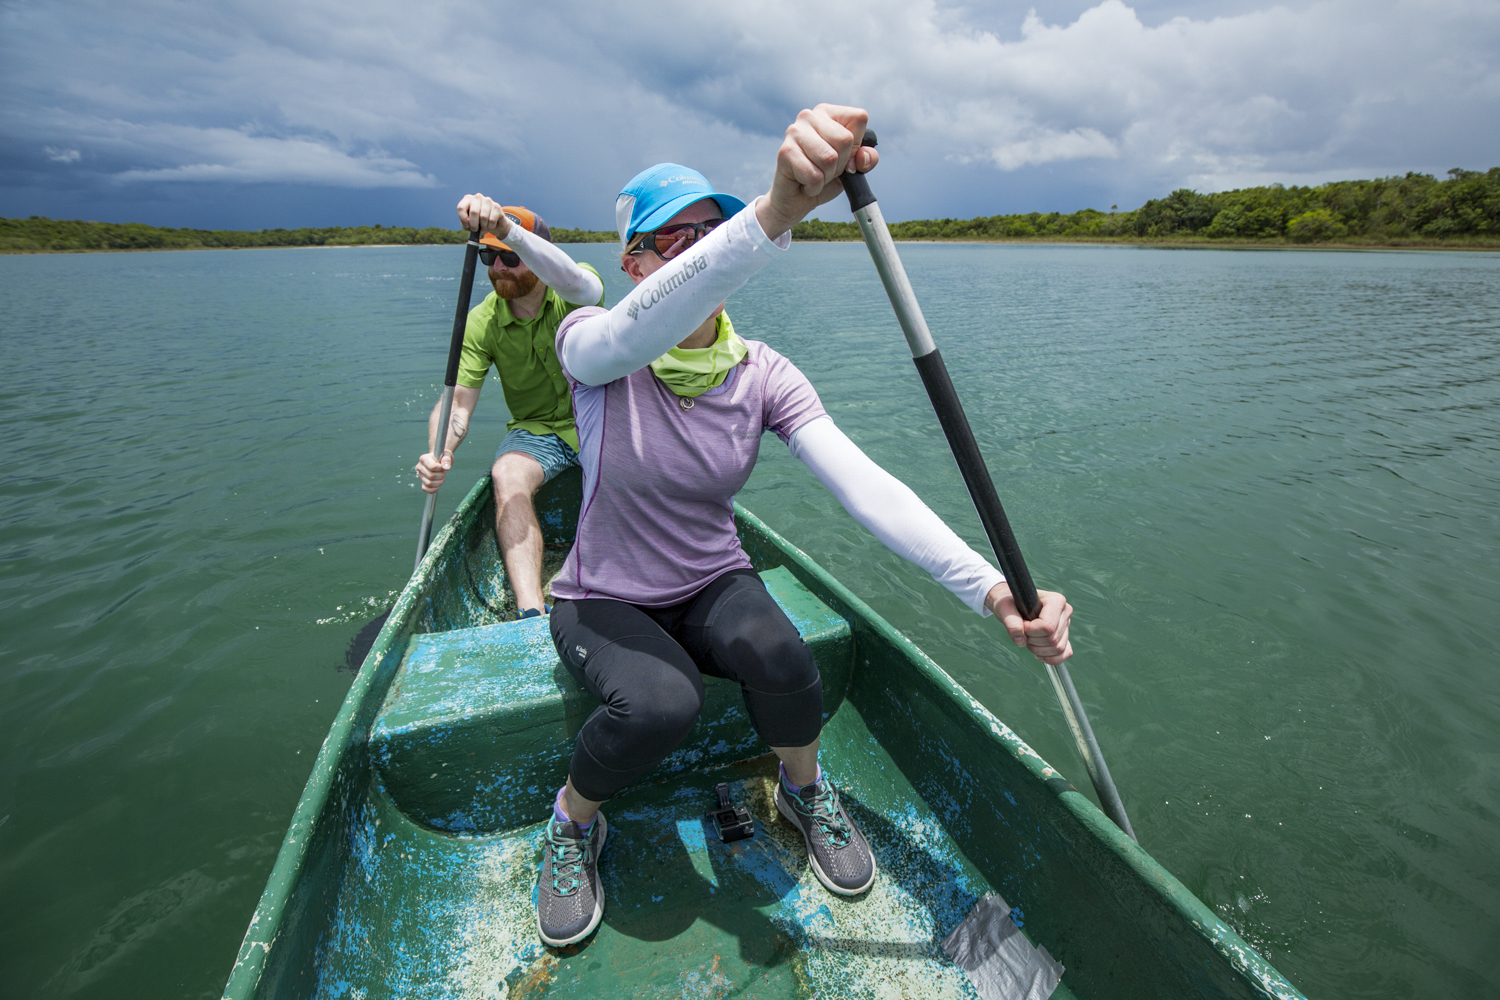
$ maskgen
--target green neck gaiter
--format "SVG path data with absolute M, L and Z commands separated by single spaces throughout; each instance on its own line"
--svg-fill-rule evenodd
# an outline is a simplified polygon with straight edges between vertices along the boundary
M 748 345 L 736 335 L 727 314 L 721 313 L 717 318 L 717 339 L 710 347 L 697 349 L 673 348 L 650 364 L 654 374 L 678 396 L 694 397 L 722 384 L 730 370 L 748 355 Z

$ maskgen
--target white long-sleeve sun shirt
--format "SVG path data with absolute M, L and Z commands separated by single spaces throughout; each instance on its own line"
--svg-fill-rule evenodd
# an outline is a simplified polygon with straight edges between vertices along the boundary
M 591 390 L 632 376 L 688 336 L 755 273 L 788 248 L 791 235 L 772 241 L 762 230 L 751 205 L 638 284 L 626 298 L 606 312 L 581 311 L 560 333 L 558 350 L 565 372 L 581 387 L 576 396 L 586 481 L 592 468 L 597 478 L 601 443 L 587 441 L 589 427 L 605 423 L 590 418 L 598 397 Z M 919 566 L 977 613 L 988 616 L 984 598 L 1005 577 L 954 533 L 910 488 L 875 463 L 823 413 L 819 411 L 785 436 L 789 449 L 833 494 L 850 515 L 895 553 Z
M 513 250 L 542 283 L 554 290 L 566 302 L 576 305 L 593 305 L 601 300 L 604 291 L 601 279 L 595 274 L 580 266 L 561 248 L 513 223 L 503 242 Z

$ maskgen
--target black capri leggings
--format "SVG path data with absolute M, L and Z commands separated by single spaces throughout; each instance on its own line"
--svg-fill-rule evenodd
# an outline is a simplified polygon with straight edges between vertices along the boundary
M 602 704 L 586 721 L 579 733 L 569 771 L 574 786 L 586 798 L 601 802 L 648 773 L 687 737 L 704 703 L 703 673 L 739 683 L 753 727 L 770 747 L 802 747 L 817 739 L 822 725 L 822 681 L 808 647 L 753 570 L 734 570 L 717 578 L 693 599 L 666 608 L 644 608 L 611 599 L 556 600 L 551 616 L 551 633 L 565 668 Z

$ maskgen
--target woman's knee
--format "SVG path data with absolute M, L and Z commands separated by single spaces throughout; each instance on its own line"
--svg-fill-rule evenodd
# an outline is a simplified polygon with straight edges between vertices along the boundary
M 601 686 L 605 711 L 624 742 L 630 745 L 632 754 L 649 756 L 670 752 L 692 728 L 703 706 L 704 692 L 701 677 L 689 658 L 670 640 L 645 637 L 631 637 L 614 643 L 598 654 L 602 657 L 619 658 L 619 664 L 589 664 L 590 668 L 603 667 L 595 676 L 603 675 L 608 678 Z
M 674 735 L 673 746 L 682 739 L 695 723 L 703 706 L 705 694 L 701 678 L 696 668 L 689 663 L 690 673 L 672 664 L 663 663 L 645 672 L 632 695 L 631 715 L 650 728 Z
M 720 657 L 726 665 L 731 665 L 739 681 L 748 687 L 771 694 L 788 694 L 804 690 L 818 682 L 820 675 L 810 651 L 784 613 L 767 597 L 770 608 L 755 608 L 752 613 L 725 616 L 715 626 L 715 645 L 719 646 Z M 760 602 L 748 601 L 741 603 L 753 606 Z
M 810 651 L 798 635 L 791 638 L 782 638 L 768 646 L 764 655 L 765 662 L 763 678 L 757 687 L 764 692 L 789 694 L 807 690 L 820 682 L 820 673 Z

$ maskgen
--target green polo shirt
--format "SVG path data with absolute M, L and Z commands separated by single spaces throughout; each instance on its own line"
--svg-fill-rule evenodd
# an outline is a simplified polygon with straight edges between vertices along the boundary
M 579 447 L 568 384 L 555 352 L 556 333 L 563 319 L 579 306 L 568 303 L 549 287 L 537 316 L 531 319 L 515 318 L 508 303 L 492 292 L 469 313 L 456 384 L 472 388 L 482 387 L 491 364 L 497 369 L 511 417 L 506 430 L 523 429 L 538 435 L 555 434 L 577 451 Z M 578 265 L 599 276 L 597 271 L 587 263 Z

